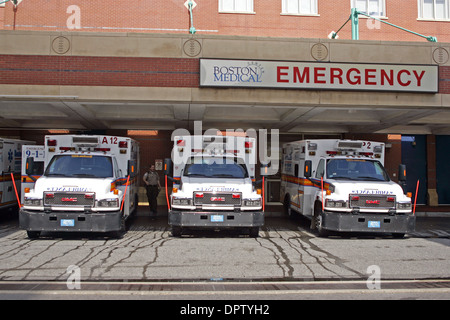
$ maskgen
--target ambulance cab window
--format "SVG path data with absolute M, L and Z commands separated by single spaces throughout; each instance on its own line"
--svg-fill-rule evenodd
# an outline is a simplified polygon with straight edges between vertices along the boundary
M 320 178 L 324 176 L 324 166 L 325 168 L 324 163 L 325 165 L 324 159 L 321 159 L 318 165 L 316 172 L 316 176 L 314 177 L 319 178 Z

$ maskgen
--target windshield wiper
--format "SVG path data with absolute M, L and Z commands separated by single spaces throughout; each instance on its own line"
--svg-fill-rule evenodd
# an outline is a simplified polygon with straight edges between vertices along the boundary
M 185 174 L 185 176 L 190 177 L 207 177 L 207 176 L 203 174 L 199 174 L 193 173 L 191 174 L 187 173 L 189 174 Z
M 343 176 L 336 176 L 328 178 L 331 179 L 336 179 L 340 180 L 338 179 L 345 180 L 354 180 L 354 178 Z
M 226 177 L 235 178 L 239 178 L 241 177 L 237 177 L 233 175 L 227 174 L 215 174 L 211 176 L 214 177 Z
M 69 177 L 68 175 L 60 173 L 47 173 L 49 174 L 45 174 L 45 176 L 56 176 Z
M 96 175 L 90 174 L 73 174 L 70 176 L 83 177 L 89 177 L 98 178 Z
M 385 181 L 387 180 L 376 178 L 377 177 L 365 176 L 358 176 L 357 179 L 362 180 L 378 181 Z

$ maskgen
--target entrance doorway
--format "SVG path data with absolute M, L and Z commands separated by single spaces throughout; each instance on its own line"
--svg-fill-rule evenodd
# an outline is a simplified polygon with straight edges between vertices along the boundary
M 401 141 L 401 158 L 402 163 L 406 165 L 407 175 L 407 192 L 411 192 L 413 195 L 413 202 L 416 189 L 418 179 L 419 181 L 419 189 L 417 197 L 417 204 L 427 204 L 427 165 L 426 142 L 426 135 L 412 135 L 410 136 L 402 136 Z

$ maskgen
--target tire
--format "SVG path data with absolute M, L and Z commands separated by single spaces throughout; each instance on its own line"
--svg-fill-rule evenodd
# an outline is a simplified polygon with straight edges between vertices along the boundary
M 27 231 L 27 235 L 29 239 L 38 239 L 40 236 L 41 232 L 39 231 Z
M 182 233 L 182 231 L 181 227 L 176 226 L 172 226 L 172 228 L 171 232 L 173 237 L 181 237 Z
M 394 233 L 392 234 L 393 238 L 398 239 L 403 239 L 405 235 L 405 233 Z
M 328 237 L 330 233 L 329 231 L 324 229 L 322 225 L 323 221 L 323 213 L 321 205 L 321 203 L 316 203 L 314 209 L 313 223 L 314 229 L 316 229 L 318 233 L 319 237 Z
M 121 219 L 120 222 L 120 229 L 111 233 L 111 237 L 118 239 L 122 239 L 124 236 L 127 230 L 126 225 L 126 220 L 122 213 Z
M 283 203 L 284 211 L 284 212 L 289 218 L 293 217 L 294 213 L 290 205 L 290 196 L 288 195 L 286 195 Z
M 259 227 L 251 227 L 249 231 L 249 236 L 252 238 L 258 238 L 259 234 Z

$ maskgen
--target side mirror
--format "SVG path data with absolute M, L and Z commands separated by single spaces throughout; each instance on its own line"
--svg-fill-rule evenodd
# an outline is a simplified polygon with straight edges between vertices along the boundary
M 32 157 L 28 157 L 26 161 L 26 174 L 28 175 L 32 175 L 34 171 L 34 158 Z
M 268 176 L 269 174 L 269 168 L 268 164 L 261 164 L 260 169 L 260 175 L 263 176 Z
M 406 181 L 406 165 L 402 164 L 400 164 L 399 167 L 398 180 L 404 182 Z
M 164 174 L 168 176 L 171 176 L 172 174 L 172 168 L 173 164 L 171 159 L 169 158 L 165 158 L 164 161 Z
M 311 178 L 312 174 L 312 161 L 310 160 L 305 160 L 304 167 L 304 174 L 303 174 L 305 178 Z
M 127 165 L 127 175 L 132 176 L 130 177 L 134 177 L 136 175 L 136 171 L 135 162 L 131 160 L 128 160 Z

